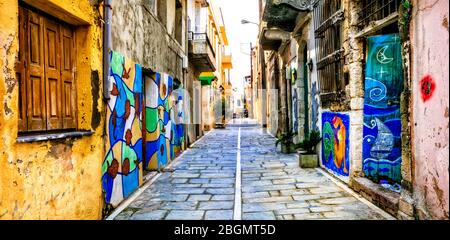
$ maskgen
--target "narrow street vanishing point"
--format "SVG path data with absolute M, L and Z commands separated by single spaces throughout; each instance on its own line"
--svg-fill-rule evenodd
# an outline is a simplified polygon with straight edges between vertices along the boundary
M 298 224 L 279 220 L 449 220 L 449 130 L 449 0 L 0 0 L 0 220 L 274 220 L 279 224 Z
M 189 150 L 176 160 L 172 167 L 174 171 L 162 173 L 150 186 L 144 187 L 142 193 L 134 199 L 120 212 L 115 213 L 110 218 L 118 220 L 240 220 L 294 220 L 314 219 L 369 220 L 394 219 L 392 216 L 343 187 L 321 170 L 315 169 L 302 169 L 298 167 L 297 156 L 293 154 L 287 155 L 279 153 L 275 147 L 275 139 L 267 134 L 263 134 L 258 126 L 247 120 L 251 124 L 232 124 L 226 129 L 214 130 L 202 138 Z

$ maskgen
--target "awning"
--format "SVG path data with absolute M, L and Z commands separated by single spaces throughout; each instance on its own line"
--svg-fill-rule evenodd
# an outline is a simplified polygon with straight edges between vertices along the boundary
M 207 85 L 211 85 L 212 82 L 216 77 L 214 73 L 215 72 L 202 72 L 199 76 L 199 80 L 201 81 L 201 85 L 203 86 Z

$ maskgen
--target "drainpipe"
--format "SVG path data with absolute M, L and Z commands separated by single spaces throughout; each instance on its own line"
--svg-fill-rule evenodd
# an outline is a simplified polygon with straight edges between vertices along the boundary
M 110 61 L 110 51 L 112 47 L 111 38 L 111 24 L 112 14 L 111 1 L 113 0 L 104 0 L 104 17 L 105 25 L 104 23 L 103 42 L 103 96 L 105 100 L 109 100 L 110 98 L 110 92 L 108 91 L 109 83 Z

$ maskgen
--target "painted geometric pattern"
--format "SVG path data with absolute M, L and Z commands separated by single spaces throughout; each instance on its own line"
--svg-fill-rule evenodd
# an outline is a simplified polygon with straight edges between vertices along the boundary
M 107 132 L 108 136 L 107 147 L 108 151 L 102 165 L 102 183 L 106 196 L 106 202 L 116 206 L 125 198 L 126 198 L 142 184 L 142 165 L 143 161 L 142 150 L 142 104 L 143 100 L 142 87 L 142 70 L 140 66 L 126 59 L 120 54 L 112 51 L 110 56 L 111 64 L 109 79 L 109 84 L 110 100 L 108 101 L 107 120 Z
M 322 164 L 337 175 L 340 176 L 349 176 L 350 165 L 349 160 L 349 132 L 350 120 L 348 115 L 330 112 L 323 112 L 322 115 Z
M 400 104 L 400 95 L 403 89 L 403 78 L 401 56 L 400 39 L 397 34 L 368 37 L 368 52 L 366 68 L 365 91 L 364 119 L 363 140 L 363 169 L 365 176 L 377 182 L 387 181 L 391 183 L 400 183 L 401 179 L 401 127 Z
M 146 93 L 146 139 L 145 137 L 146 145 L 145 168 L 148 170 L 155 170 L 160 169 L 166 166 L 183 150 L 185 145 L 183 115 L 183 96 L 180 90 L 173 90 L 173 78 L 167 74 L 154 73 L 145 79 Z

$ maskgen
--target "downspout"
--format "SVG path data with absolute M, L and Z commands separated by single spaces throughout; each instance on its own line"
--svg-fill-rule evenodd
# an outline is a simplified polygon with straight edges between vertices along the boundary
M 113 0 L 104 0 L 104 17 L 105 25 L 104 23 L 103 42 L 103 97 L 105 101 L 109 100 L 110 98 L 110 93 L 108 90 L 109 86 L 110 60 L 110 52 L 112 47 L 111 38 L 111 24 L 112 14 L 111 1 Z

